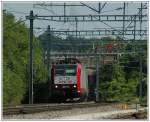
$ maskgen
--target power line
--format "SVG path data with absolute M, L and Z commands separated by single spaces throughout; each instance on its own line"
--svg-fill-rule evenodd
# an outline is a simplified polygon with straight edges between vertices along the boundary
M 54 15 L 58 15 L 52 10 L 50 10 L 46 8 L 41 6 L 43 8 L 37 7 L 33 5 L 33 8 L 37 9 L 41 9 L 46 10 L 49 12 L 50 12 Z
M 37 3 L 33 5 L 36 6 L 60 6 L 58 7 L 63 6 L 65 5 L 61 3 L 62 4 L 58 4 L 50 3 L 51 4 L 45 3 Z M 84 5 L 78 4 L 72 4 L 66 3 L 66 6 L 70 7 L 77 6 L 82 6 Z
M 131 21 L 125 29 L 125 30 L 131 25 L 133 21 Z M 139 12 L 136 14 L 134 15 L 140 15 L 140 13 L 142 10 L 143 9 L 139 9 Z M 133 20 L 134 20 L 136 16 L 133 16 Z
M 117 21 L 119 22 L 120 20 L 120 22 L 124 20 L 122 19 L 123 15 L 114 15 L 116 14 L 112 15 L 94 15 L 88 14 L 90 15 L 65 15 L 67 16 L 61 15 L 36 15 L 35 18 L 38 19 L 43 19 L 47 20 L 60 22 L 64 22 L 64 18 L 66 22 L 73 22 L 77 19 L 79 22 L 83 22 L 83 21 L 87 22 L 102 21 L 112 22 Z M 124 15 L 125 19 L 124 21 L 133 21 L 132 17 L 134 16 L 138 17 L 141 16 L 141 15 Z M 146 18 L 142 20 L 147 22 L 148 21 L 147 19 L 147 15 L 142 15 L 143 16 L 141 17 Z M 137 18 L 136 21 L 141 21 L 139 20 L 141 19 Z M 45 19 L 45 18 L 49 18 L 50 19 Z

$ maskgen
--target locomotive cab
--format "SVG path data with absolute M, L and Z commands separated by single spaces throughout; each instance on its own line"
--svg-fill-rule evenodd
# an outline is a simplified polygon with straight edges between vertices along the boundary
M 55 97 L 57 99 L 63 99 L 65 100 L 69 98 L 71 99 L 76 98 L 82 98 L 84 95 L 84 98 L 87 94 L 87 80 L 85 68 L 83 68 L 83 66 L 79 63 L 75 63 L 77 64 L 55 64 L 52 69 L 52 91 L 53 97 Z

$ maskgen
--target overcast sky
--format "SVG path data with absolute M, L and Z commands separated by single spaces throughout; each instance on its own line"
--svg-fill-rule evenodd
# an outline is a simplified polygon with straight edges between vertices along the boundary
M 63 15 L 63 7 L 53 6 L 51 8 L 50 6 L 46 7 L 43 8 L 39 6 L 35 6 L 36 3 L 42 3 L 40 2 L 2 2 L 2 9 L 4 9 L 14 14 L 15 15 L 17 20 L 21 18 L 24 20 L 25 18 L 25 16 L 29 15 L 30 10 L 33 10 L 34 14 L 41 15 Z M 75 23 L 67 22 L 66 23 L 60 22 L 56 22 L 41 20 L 35 20 L 34 23 L 34 27 L 48 28 L 47 27 L 48 25 L 57 30 L 66 29 L 75 30 Z M 101 22 L 79 22 L 78 25 L 78 30 L 91 30 L 99 28 L 109 28 L 111 27 L 119 29 L 118 27 L 122 27 L 122 22 L 108 22 L 106 23 L 111 26 L 109 26 L 106 25 Z M 101 14 L 105 14 L 103 15 L 110 14 L 123 14 L 123 9 L 117 10 L 115 10 L 115 9 L 124 7 L 123 6 L 123 2 L 107 2 L 107 3 L 103 9 Z M 79 6 L 81 7 L 67 7 L 66 10 L 66 14 L 69 15 L 84 15 L 99 14 L 94 11 L 84 6 Z M 126 3 L 126 14 L 129 15 L 133 15 L 138 13 L 138 8 L 140 8 L 141 4 L 140 2 L 130 2 Z M 96 9 L 98 9 L 98 3 L 91 2 L 82 2 Z M 41 34 L 45 30 L 36 30 L 33 32 L 37 35 Z M 143 21 L 142 29 L 146 29 L 147 23 L 144 23 Z M 71 3 L 66 2 L 66 4 L 81 4 L 78 2 L 74 2 L 76 3 L 71 2 Z M 143 10 L 143 14 L 147 14 L 147 10 Z M 29 28 L 29 20 L 27 20 L 26 23 Z M 126 22 L 125 24 L 126 26 L 131 22 Z M 139 29 L 139 23 L 137 23 L 137 29 Z M 133 38 L 133 36 L 128 36 L 128 38 Z M 57 2 L 57 4 L 62 4 L 62 2 L 60 3 Z M 56 5 L 56 2 L 52 2 L 55 3 Z M 102 5 L 104 3 L 103 1 Z M 147 2 L 142 2 L 145 3 Z

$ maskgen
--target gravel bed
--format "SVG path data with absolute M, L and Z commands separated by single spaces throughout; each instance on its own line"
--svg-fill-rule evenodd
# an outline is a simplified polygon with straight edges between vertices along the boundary
M 60 117 L 56 119 L 53 120 L 119 120 L 123 119 L 130 120 L 136 120 L 138 119 L 143 120 L 147 120 L 146 113 L 146 112 L 140 117 L 141 116 L 134 117 L 133 114 L 137 112 L 136 111 L 135 109 L 132 109 L 128 110 L 124 110 L 112 111 L 106 112 L 96 113 L 92 113 L 77 115 L 68 116 Z
M 51 120 L 49 119 L 53 120 L 56 120 L 60 118 L 61 119 L 63 117 L 74 116 L 86 114 L 97 113 L 101 114 L 99 113 L 103 112 L 112 111 L 116 111 L 120 109 L 120 108 L 113 106 L 113 107 L 108 105 L 106 106 L 91 107 L 87 108 L 89 107 L 85 108 L 73 108 L 69 110 L 53 111 L 42 112 L 38 113 L 31 114 L 27 114 L 11 115 L 5 115 L 3 116 L 3 120 Z

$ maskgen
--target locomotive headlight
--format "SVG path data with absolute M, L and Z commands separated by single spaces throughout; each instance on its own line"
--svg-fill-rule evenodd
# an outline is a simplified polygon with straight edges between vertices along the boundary
M 74 88 L 76 88 L 76 85 L 73 85 Z
M 55 84 L 55 88 L 58 88 L 57 84 L 56 86 Z

